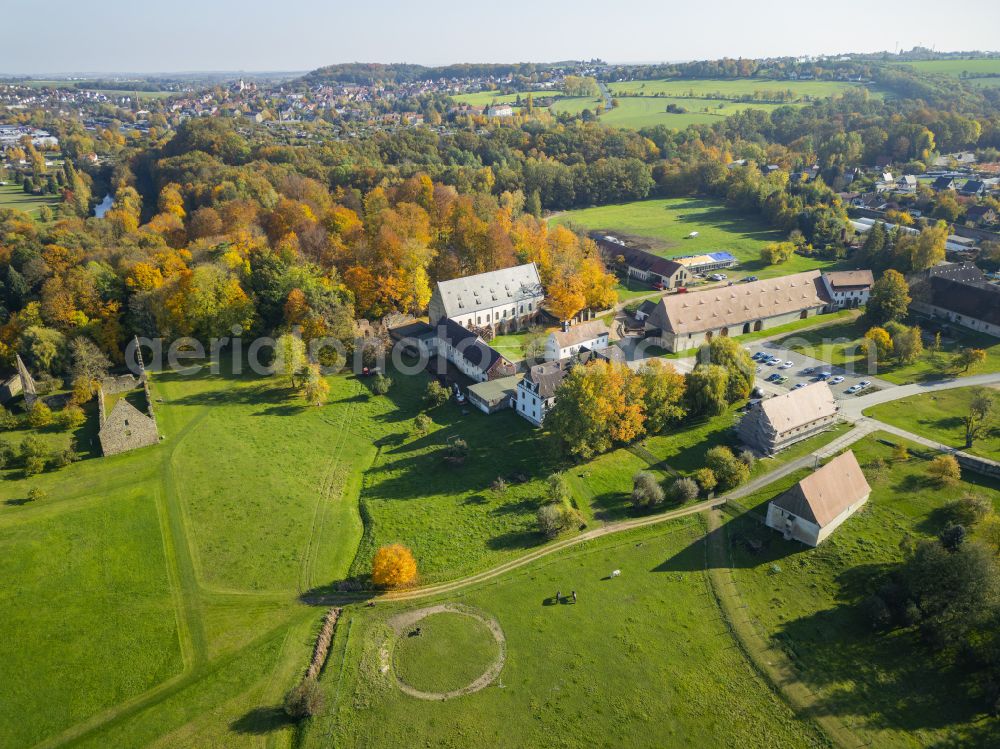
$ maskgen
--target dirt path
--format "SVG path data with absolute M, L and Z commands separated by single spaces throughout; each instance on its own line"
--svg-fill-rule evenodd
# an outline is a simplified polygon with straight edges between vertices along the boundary
M 812 719 L 836 745 L 848 749 L 865 746 L 865 742 L 834 716 L 820 712 L 818 698 L 799 678 L 792 664 L 784 653 L 759 634 L 745 607 L 733 576 L 729 549 L 728 536 L 718 508 L 705 513 L 708 527 L 707 543 L 708 575 L 714 593 L 732 633 L 741 648 L 760 673 L 770 681 L 793 709 L 804 719 Z
M 441 701 L 477 692 L 491 684 L 501 674 L 506 658 L 506 638 L 498 622 L 494 619 L 484 616 L 469 608 L 455 604 L 438 604 L 419 609 L 403 612 L 391 618 L 387 622 L 398 637 L 404 634 L 410 627 L 428 616 L 441 613 L 452 613 L 473 618 L 488 628 L 498 644 L 499 650 L 497 658 L 483 674 L 462 688 L 445 692 L 428 692 L 416 689 L 399 678 L 398 674 L 394 674 L 397 685 L 405 694 L 420 699 L 431 701 Z M 383 647 L 380 651 L 383 672 L 391 669 L 391 655 L 388 647 Z

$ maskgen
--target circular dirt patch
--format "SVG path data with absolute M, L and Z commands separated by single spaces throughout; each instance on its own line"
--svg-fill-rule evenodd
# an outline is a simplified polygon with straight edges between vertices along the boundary
M 383 649 L 383 660 L 391 662 L 398 686 L 404 692 L 420 699 L 439 700 L 476 692 L 489 684 L 499 675 L 504 663 L 505 641 L 503 633 L 496 621 L 468 608 L 447 604 L 401 613 L 389 621 L 396 635 L 392 649 Z

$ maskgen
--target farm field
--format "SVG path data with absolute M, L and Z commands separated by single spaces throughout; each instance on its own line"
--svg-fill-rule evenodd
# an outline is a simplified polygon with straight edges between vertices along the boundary
M 55 210 L 61 200 L 60 196 L 44 195 L 31 195 L 24 193 L 20 185 L 9 184 L 0 186 L 0 208 L 11 208 L 25 212 L 37 219 L 39 209 L 46 205 Z
M 977 455 L 995 460 L 1000 460 L 1000 432 L 996 431 L 975 441 L 972 447 L 967 449 L 965 445 L 965 427 L 962 420 L 968 413 L 973 398 L 980 392 L 990 395 L 994 401 L 994 411 L 1000 410 L 1000 392 L 994 389 L 966 388 L 957 388 L 933 393 L 929 393 L 902 399 L 892 403 L 879 405 L 867 410 L 866 414 L 881 421 L 952 447 Z
M 913 539 L 938 533 L 946 522 L 938 509 L 950 498 L 971 492 L 988 498 L 1000 509 L 998 486 L 973 474 L 964 474 L 962 484 L 946 494 L 925 480 L 927 458 L 911 445 L 911 456 L 904 462 L 892 462 L 892 448 L 879 440 L 894 441 L 895 436 L 876 433 L 855 444 L 854 450 L 873 487 L 870 502 L 816 550 L 781 539 L 746 512 L 727 523 L 722 532 L 728 543 L 736 602 L 747 606 L 748 620 L 760 635 L 783 652 L 814 699 L 813 714 L 827 715 L 852 732 L 864 744 L 881 747 L 988 746 L 998 741 L 996 721 L 984 721 L 981 709 L 954 672 L 938 668 L 912 630 L 875 636 L 860 609 L 860 601 L 870 592 L 871 579 L 880 569 L 901 559 L 900 543 L 908 536 Z M 795 474 L 740 502 L 743 507 L 763 513 L 765 503 L 803 477 Z M 868 467 L 876 457 L 887 461 L 888 468 L 879 474 Z M 761 543 L 761 551 L 753 553 L 747 539 Z
M 876 371 L 869 371 L 868 363 L 860 348 L 863 330 L 854 322 L 845 322 L 832 327 L 811 331 L 804 331 L 782 341 L 781 344 L 807 355 L 847 369 L 854 372 L 874 374 L 890 382 L 902 384 L 1000 371 L 1000 341 L 984 334 L 954 330 L 942 339 L 941 353 L 936 354 L 926 350 L 914 363 L 904 365 L 893 363 L 879 364 Z M 965 347 L 980 348 L 986 351 L 987 357 L 982 364 L 968 371 L 954 370 L 950 363 L 952 356 Z
M 756 92 L 791 91 L 797 99 L 830 97 L 847 91 L 865 88 L 862 84 L 836 81 L 807 81 L 773 80 L 749 78 L 745 79 L 668 79 L 609 83 L 608 87 L 612 95 L 625 94 L 636 96 L 652 97 L 658 95 L 691 98 L 702 98 L 711 97 L 735 99 L 746 96 L 753 96 Z
M 771 228 L 758 217 L 741 213 L 715 201 L 695 198 L 648 199 L 629 203 L 566 211 L 551 219 L 555 223 L 608 232 L 664 257 L 677 257 L 720 251 L 731 252 L 740 262 L 740 267 L 726 273 L 733 279 L 752 274 L 764 278 L 786 275 L 816 268 L 833 267 L 831 262 L 795 255 L 780 265 L 766 266 L 760 259 L 760 251 L 767 243 L 784 240 L 782 233 Z M 693 230 L 698 232 L 697 237 L 688 237 Z
M 800 722 L 752 668 L 734 642 L 707 585 L 701 523 L 697 518 L 684 518 L 654 530 L 633 532 L 585 544 L 452 597 L 429 602 L 459 604 L 497 621 L 505 637 L 506 657 L 499 681 L 480 691 L 453 699 L 426 701 L 404 696 L 394 681 L 395 670 L 381 671 L 379 649 L 393 642 L 388 624 L 398 613 L 421 609 L 421 604 L 381 604 L 373 609 L 350 609 L 350 620 L 339 626 L 331 660 L 320 682 L 326 696 L 326 710 L 309 725 L 303 747 L 420 746 L 504 747 L 597 745 L 659 747 L 756 745 L 778 747 L 825 746 L 824 740 L 808 722 Z M 455 666 L 443 663 L 437 668 L 426 658 L 424 679 L 440 686 Z M 460 663 L 484 661 L 482 646 L 451 655 Z M 555 591 L 561 590 L 568 603 L 555 604 Z M 455 688 L 463 679 L 445 680 L 444 684 Z M 612 569 L 621 569 L 621 577 L 608 579 Z M 579 595 L 575 605 L 568 596 L 572 589 Z
M 690 125 L 718 122 L 723 118 L 749 108 L 771 111 L 778 105 L 743 103 L 705 99 L 634 97 L 619 98 L 619 106 L 607 111 L 601 111 L 599 122 L 607 126 L 638 129 L 663 125 L 676 129 L 682 129 Z M 586 109 L 596 112 L 603 109 L 603 98 L 575 97 L 557 100 L 550 108 L 554 113 L 564 111 L 576 114 Z M 673 103 L 689 111 L 682 113 L 670 113 L 665 111 L 667 105 Z
M 964 59 L 946 59 L 913 61 L 895 64 L 908 66 L 918 71 L 932 74 L 943 75 L 966 80 L 970 84 L 978 86 L 1000 86 L 1000 58 L 966 58 Z

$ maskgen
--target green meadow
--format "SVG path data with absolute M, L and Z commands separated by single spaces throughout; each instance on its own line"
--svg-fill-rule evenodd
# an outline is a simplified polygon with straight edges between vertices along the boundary
M 599 122 L 605 126 L 638 129 L 662 125 L 679 130 L 694 124 L 711 124 L 731 115 L 749 108 L 771 111 L 778 106 L 773 104 L 744 103 L 720 100 L 704 99 L 637 97 L 625 97 L 618 99 L 618 106 L 603 112 L 603 98 L 575 97 L 556 100 L 549 109 L 556 113 L 565 111 L 576 114 L 588 109 L 599 114 Z M 666 112 L 666 107 L 672 103 L 688 111 L 681 113 Z
M 901 559 L 903 541 L 937 534 L 945 525 L 942 506 L 953 497 L 978 493 L 1000 508 L 1000 486 L 968 472 L 959 485 L 944 493 L 925 477 L 930 456 L 911 444 L 907 460 L 894 460 L 892 446 L 898 439 L 891 435 L 876 432 L 852 447 L 873 489 L 869 503 L 815 550 L 784 539 L 758 523 L 767 503 L 806 474 L 794 474 L 741 501 L 735 517 L 724 525 L 716 540 L 726 544 L 728 567 L 719 574 L 737 607 L 743 607 L 746 625 L 769 645 L 772 665 L 783 659 L 808 696 L 810 714 L 827 718 L 860 745 L 885 747 L 992 746 L 1000 739 L 998 724 L 983 713 L 980 702 L 961 683 L 962 674 L 937 667 L 929 650 L 912 629 L 875 636 L 859 604 L 871 592 L 875 575 Z M 887 467 L 876 471 L 872 464 L 879 458 Z
M 7 208 L 14 209 L 25 212 L 37 219 L 39 210 L 43 206 L 48 206 L 55 211 L 61 200 L 60 196 L 46 195 L 36 195 L 24 193 L 21 185 L 12 184 L 0 185 L 0 209 Z
M 605 231 L 666 258 L 722 251 L 729 252 L 741 262 L 735 272 L 725 271 L 733 279 L 752 274 L 762 278 L 786 275 L 811 269 L 831 266 L 830 262 L 796 255 L 780 265 L 764 265 L 760 258 L 760 251 L 768 242 L 783 241 L 782 233 L 769 227 L 761 218 L 732 209 L 717 201 L 697 198 L 669 198 L 648 200 L 567 211 L 551 219 L 558 224 L 571 225 L 591 230 Z
M 645 97 L 666 96 L 706 99 L 710 97 L 733 99 L 756 96 L 766 99 L 761 92 L 792 92 L 793 101 L 810 98 L 815 99 L 829 97 L 849 91 L 864 88 L 861 84 L 836 81 L 819 81 L 777 80 L 745 78 L 741 79 L 668 79 L 608 83 L 609 91 L 614 94 Z

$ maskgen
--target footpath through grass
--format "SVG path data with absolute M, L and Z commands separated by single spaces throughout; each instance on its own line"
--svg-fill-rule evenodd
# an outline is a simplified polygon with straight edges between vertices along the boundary
M 873 490 L 869 503 L 815 550 L 793 541 L 786 541 L 748 512 L 728 521 L 722 531 L 729 550 L 732 581 L 748 621 L 762 639 L 788 659 L 792 672 L 806 690 L 812 713 L 859 736 L 867 745 L 883 747 L 988 746 L 1000 738 L 996 721 L 983 720 L 982 699 L 967 693 L 958 674 L 938 666 L 931 652 L 912 630 L 883 635 L 873 632 L 859 605 L 885 568 L 901 560 L 901 541 L 939 533 L 946 523 L 941 508 L 949 499 L 968 493 L 983 495 L 1000 508 L 998 484 L 966 472 L 961 484 L 946 492 L 926 480 L 928 459 L 913 444 L 909 460 L 893 462 L 891 447 L 879 441 L 900 442 L 892 435 L 876 433 L 853 445 Z M 740 506 L 764 514 L 767 502 L 808 473 L 804 470 L 740 501 Z M 876 469 L 872 464 L 877 457 L 886 462 L 886 468 Z
M 658 527 L 585 543 L 448 599 L 477 609 L 498 620 L 506 637 L 508 658 L 498 680 L 481 691 L 459 698 L 434 702 L 411 699 L 397 689 L 392 672 L 382 673 L 379 652 L 390 636 L 385 621 L 403 607 L 391 604 L 349 609 L 337 633 L 332 658 L 321 680 L 327 707 L 309 726 L 303 747 L 421 746 L 504 747 L 535 746 L 605 746 L 668 747 L 748 745 L 778 747 L 826 746 L 825 741 L 808 721 L 799 721 L 754 670 L 734 642 L 707 587 L 701 523 L 692 516 Z M 448 656 L 460 662 L 467 658 L 458 640 Z M 560 590 L 568 602 L 555 603 L 555 592 Z M 579 597 L 574 605 L 568 595 L 574 589 Z M 621 569 L 620 577 L 610 578 L 613 569 Z

